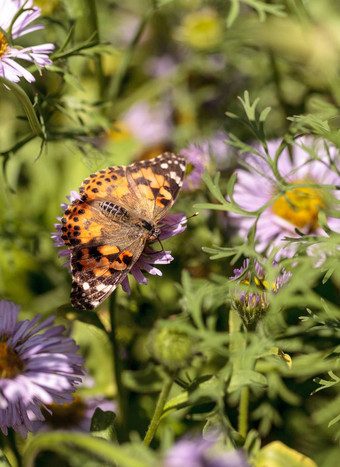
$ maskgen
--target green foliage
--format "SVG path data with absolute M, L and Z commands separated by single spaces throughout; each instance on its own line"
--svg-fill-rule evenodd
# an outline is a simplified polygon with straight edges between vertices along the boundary
M 56 45 L 52 63 L 39 75 L 34 64 L 29 67 L 37 81 L 13 83 L 0 76 L 1 177 L 0 296 L 20 304 L 23 318 L 31 319 L 38 313 L 57 316 L 57 320 L 76 341 L 85 357 L 89 381 L 77 389 L 78 397 L 104 396 L 117 404 L 116 414 L 98 409 L 94 412 L 90 433 L 63 431 L 30 434 L 27 442 L 12 434 L 2 437 L 0 463 L 26 466 L 57 465 L 81 466 L 110 465 L 138 467 L 162 465 L 169 449 L 183 437 L 216 436 L 216 451 L 242 449 L 251 465 L 262 466 L 268 461 L 286 465 L 332 467 L 339 448 L 340 421 L 339 348 L 340 318 L 340 233 L 332 219 L 340 220 L 339 182 L 329 183 L 288 179 L 281 166 L 284 154 L 307 153 L 309 163 L 320 162 L 340 181 L 339 150 L 340 61 L 339 12 L 332 2 L 233 0 L 229 1 L 180 0 L 108 2 L 58 1 L 52 11 L 44 13 L 45 30 L 33 32 Z M 75 311 L 69 303 L 71 279 L 49 237 L 65 199 L 89 174 L 111 165 L 129 164 L 168 150 L 179 152 L 193 143 L 205 148 L 204 173 L 196 186 L 184 187 L 173 209 L 191 215 L 198 208 L 200 215 L 188 221 L 186 232 L 164 241 L 164 250 L 171 250 L 174 262 L 161 265 L 162 277 L 148 275 L 147 287 L 130 278 L 131 296 L 119 288 L 95 311 Z M 280 257 L 281 247 L 274 242 L 259 249 L 260 220 L 281 201 L 295 214 L 297 210 L 291 196 L 296 190 L 320 194 L 315 231 L 294 225 L 284 237 L 285 247 L 294 253 Z M 264 194 L 255 192 L 245 208 L 239 197 L 240 169 L 271 181 L 272 193 L 261 205 L 256 200 Z M 146 104 L 148 111 L 162 106 L 152 124 L 166 122 L 167 135 L 158 139 L 160 126 L 150 128 L 146 115 L 129 127 L 127 114 L 138 104 Z M 259 307 L 269 302 L 248 327 L 237 306 L 244 297 L 260 297 Z M 250 221 L 245 233 L 235 226 L 236 215 Z M 274 282 L 285 272 L 291 276 L 281 288 Z M 216 149 L 214 137 L 222 132 L 222 152 Z M 250 259 L 242 272 L 234 278 L 233 268 L 241 268 L 245 259 Z M 190 160 L 186 180 L 195 174 L 195 165 Z M 30 45 L 29 39 L 23 38 L 22 47 Z M 263 175 L 260 164 L 267 164 Z

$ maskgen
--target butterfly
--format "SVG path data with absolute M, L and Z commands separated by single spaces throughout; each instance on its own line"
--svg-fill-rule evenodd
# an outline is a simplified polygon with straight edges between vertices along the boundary
M 72 278 L 71 303 L 74 308 L 89 310 L 94 309 L 122 283 L 142 253 L 147 243 L 156 240 L 160 233 L 159 223 L 174 203 L 182 185 L 186 166 L 185 157 L 167 152 L 152 159 L 139 161 L 127 166 L 119 166 L 109 167 L 92 174 L 84 180 L 79 190 L 80 197 L 67 207 L 62 218 L 61 236 L 65 244 L 70 250 L 70 259 Z

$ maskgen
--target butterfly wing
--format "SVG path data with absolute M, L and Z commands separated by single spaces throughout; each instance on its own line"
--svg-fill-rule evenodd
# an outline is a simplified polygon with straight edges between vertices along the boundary
M 182 186 L 186 166 L 185 157 L 168 152 L 160 155 L 153 159 L 140 161 L 130 165 L 126 169 L 126 175 L 130 185 L 133 189 L 134 193 L 138 196 L 139 202 L 145 215 L 145 220 L 151 220 L 157 223 L 164 216 L 174 203 Z
M 73 249 L 71 255 L 72 288 L 71 295 L 71 303 L 74 308 L 90 310 L 95 308 L 109 295 L 113 292 L 116 288 L 125 278 L 143 251 L 145 244 L 145 239 L 139 237 L 125 242 L 120 241 L 120 245 L 104 244 L 96 246 L 80 246 Z
M 71 269 L 73 281 L 71 296 L 72 306 L 81 309 L 93 309 L 107 297 L 125 278 L 142 253 L 149 233 L 135 228 L 128 223 L 105 215 L 99 206 L 100 201 L 105 201 L 123 209 L 132 218 L 143 219 L 155 223 L 164 216 L 173 204 L 182 185 L 185 168 L 185 161 L 183 157 L 170 153 L 165 153 L 153 159 L 137 162 L 127 167 L 122 166 L 110 167 L 89 176 L 80 187 L 81 199 L 75 200 L 65 211 L 62 221 L 62 238 L 71 251 Z
M 147 236 L 141 231 L 132 228 L 129 224 L 119 223 L 104 216 L 95 203 L 91 203 L 81 200 L 77 200 L 66 209 L 62 222 L 62 237 L 66 245 L 70 248 L 71 258 L 70 258 L 72 278 L 71 302 L 73 307 L 80 309 L 92 309 L 99 305 L 125 278 L 143 251 Z

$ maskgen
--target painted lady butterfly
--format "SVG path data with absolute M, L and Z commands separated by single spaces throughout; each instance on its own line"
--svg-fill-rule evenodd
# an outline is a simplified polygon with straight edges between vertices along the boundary
M 74 308 L 90 310 L 96 308 L 125 278 L 142 253 L 147 242 L 156 240 L 160 232 L 157 225 L 174 203 L 182 186 L 186 163 L 184 157 L 170 153 L 164 153 L 153 159 L 140 161 L 127 166 L 109 167 L 94 174 L 85 179 L 79 190 L 81 197 L 68 206 L 62 219 L 62 238 L 71 253 L 71 264 L 72 280 L 71 303 Z

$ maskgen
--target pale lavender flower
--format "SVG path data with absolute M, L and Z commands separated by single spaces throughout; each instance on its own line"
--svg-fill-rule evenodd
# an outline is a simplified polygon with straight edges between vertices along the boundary
M 218 169 L 225 169 L 230 166 L 231 160 L 232 159 L 231 154 L 230 148 L 227 143 L 228 137 L 226 133 L 222 129 L 213 134 L 209 140 L 208 143 L 211 156 L 214 160 Z
M 284 237 L 298 237 L 295 228 L 306 234 L 313 235 L 326 235 L 318 222 L 318 214 L 320 210 L 325 210 L 329 227 L 336 232 L 340 232 L 340 217 L 333 217 L 329 211 L 339 209 L 340 190 L 330 190 L 312 186 L 317 184 L 324 185 L 340 185 L 340 176 L 331 166 L 339 167 L 340 161 L 338 150 L 331 145 L 327 152 L 322 141 L 307 137 L 301 139 L 292 147 L 292 157 L 286 147 L 278 157 L 278 170 L 285 181 L 292 184 L 292 188 L 286 192 L 286 199 L 283 195 L 277 200 L 269 205 L 261 214 L 257 223 L 256 236 L 256 251 L 263 252 L 268 246 L 270 252 L 274 246 L 282 248 L 276 256 L 292 256 L 296 250 L 296 244 L 287 245 Z M 271 201 L 278 192 L 278 184 L 267 161 L 255 154 L 246 156 L 246 161 L 250 166 L 249 170 L 241 169 L 237 170 L 237 183 L 235 184 L 234 199 L 241 207 L 249 211 L 255 211 Z M 244 238 L 248 235 L 249 229 L 254 225 L 254 217 L 230 213 L 231 224 L 238 228 L 239 235 Z M 273 159 L 280 145 L 279 141 L 268 142 L 269 156 Z M 310 184 L 310 187 L 295 188 L 293 184 Z
M 226 143 L 227 139 L 227 134 L 223 131 L 218 131 L 209 138 L 197 143 L 190 143 L 187 147 L 180 150 L 180 153 L 186 158 L 188 169 L 186 177 L 183 183 L 183 190 L 189 190 L 198 189 L 203 185 L 202 178 L 205 168 L 208 168 L 213 161 L 219 169 L 224 169 L 230 165 L 231 155 L 228 147 Z
M 146 246 L 140 257 L 134 265 L 130 272 L 137 282 L 146 286 L 147 280 L 142 271 L 144 271 L 152 275 L 162 276 L 162 272 L 154 265 L 169 264 L 174 258 L 171 256 L 170 251 L 156 251 L 151 247 L 149 242 Z M 162 241 L 183 232 L 186 228 L 187 217 L 183 213 L 174 213 L 166 215 L 159 223 L 157 227 L 161 230 L 157 240 Z M 71 248 L 65 247 L 65 243 L 62 237 L 62 230 L 61 217 L 57 217 L 58 222 L 54 226 L 56 231 L 51 233 L 51 237 L 54 242 L 53 246 L 64 249 L 58 251 L 58 257 L 65 257 L 67 261 L 62 265 L 65 267 L 70 267 Z M 130 286 L 128 276 L 121 283 L 122 288 L 126 293 L 130 294 Z M 67 197 L 70 203 L 81 197 L 77 191 L 71 191 L 71 195 Z M 63 211 L 68 207 L 68 203 L 62 203 L 61 207 Z
M 171 120 L 171 107 L 164 102 L 162 102 L 152 105 L 146 101 L 139 101 L 130 107 L 130 109 L 123 115 L 120 120 L 136 140 L 148 146 L 152 146 L 160 143 L 169 141 L 170 139 L 173 127 Z
M 160 78 L 172 77 L 176 70 L 177 63 L 173 56 L 169 55 L 163 55 L 158 57 L 153 57 L 148 60 L 145 67 L 148 74 L 153 77 Z
M 180 152 L 186 159 L 188 170 L 188 172 L 184 180 L 183 185 L 183 190 L 191 190 L 200 188 L 202 185 L 202 176 L 206 167 L 208 167 L 210 160 L 209 146 L 207 142 L 204 142 L 200 144 L 189 144 L 187 148 L 183 148 Z
M 200 438 L 196 438 L 194 439 L 183 439 L 176 443 L 167 453 L 163 465 L 165 467 L 246 467 L 250 467 L 243 453 L 239 450 L 225 452 L 220 449 L 215 449 L 214 442 Z
M 33 6 L 33 0 L 0 0 L 0 27 L 2 32 L 0 32 L 0 75 L 12 82 L 19 82 L 21 77 L 25 79 L 29 82 L 35 81 L 34 76 L 16 61 L 19 59 L 28 61 L 34 63 L 39 69 L 53 63 L 48 56 L 54 50 L 54 45 L 49 43 L 22 48 L 18 46 L 13 46 L 11 42 L 16 39 L 26 34 L 37 30 L 44 27 L 38 24 L 32 25 L 30 24 L 38 18 L 41 12 L 40 8 Z M 12 21 L 21 9 L 22 11 L 15 20 L 12 25 Z
M 82 397 L 77 395 L 72 402 L 61 406 L 56 405 L 48 406 L 46 408 L 48 412 L 44 414 L 46 420 L 42 421 L 38 420 L 34 422 L 33 427 L 34 433 L 39 432 L 45 432 L 53 430 L 65 430 L 89 433 L 90 431 L 92 418 L 96 409 L 99 408 L 103 411 L 107 411 L 116 412 L 116 404 L 112 401 L 108 400 L 101 396 L 94 396 Z
M 17 321 L 19 307 L 12 302 L 3 300 L 0 303 L 0 343 L 1 355 L 0 364 L 1 368 L 0 389 L 0 428 L 6 436 L 8 432 L 8 428 L 12 428 L 25 438 L 28 431 L 33 431 L 33 420 L 45 420 L 41 410 L 48 404 L 57 404 L 70 403 L 73 398 L 72 394 L 75 390 L 76 385 L 81 381 L 83 357 L 77 353 L 78 348 L 73 339 L 63 336 L 64 326 L 53 326 L 54 317 L 49 317 L 38 324 L 42 316 L 38 315 L 31 320 Z

